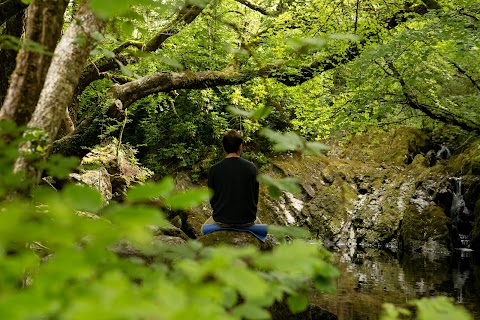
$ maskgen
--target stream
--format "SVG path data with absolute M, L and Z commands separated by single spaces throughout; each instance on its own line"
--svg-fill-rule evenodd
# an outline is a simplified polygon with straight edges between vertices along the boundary
M 341 276 L 337 281 L 337 292 L 333 294 L 318 294 L 313 297 L 313 303 L 337 315 L 339 320 L 353 319 L 358 320 L 369 319 L 379 319 L 383 303 L 388 302 L 403 306 L 411 299 L 440 295 L 449 296 L 458 304 L 462 305 L 473 314 L 474 319 L 480 319 L 480 259 L 471 252 L 457 250 L 450 255 L 431 253 L 411 253 L 403 255 L 390 251 L 371 248 L 336 248 L 334 252 L 335 264 L 341 272 Z

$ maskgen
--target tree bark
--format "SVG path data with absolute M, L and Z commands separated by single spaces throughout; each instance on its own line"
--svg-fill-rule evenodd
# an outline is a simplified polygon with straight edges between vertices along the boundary
M 63 16 L 69 0 L 54 1 L 46 0 L 34 0 L 28 8 L 25 37 L 25 41 L 18 55 L 16 67 L 12 75 L 9 88 L 2 107 L 0 111 L 0 119 L 7 119 L 11 120 L 19 125 L 26 125 L 30 120 L 32 114 L 37 104 L 46 76 L 52 58 L 51 54 L 60 38 L 63 25 Z M 41 45 L 46 52 L 39 52 L 39 50 L 33 50 L 29 42 L 33 41 Z
M 252 73 L 241 73 L 228 70 L 222 71 L 191 72 L 173 73 L 168 73 L 162 72 L 143 77 L 137 80 L 121 85 L 115 85 L 110 89 L 109 94 L 113 101 L 120 101 L 124 109 L 136 101 L 149 95 L 161 92 L 169 92 L 176 89 L 202 89 L 212 87 L 228 85 L 234 85 L 243 83 L 259 75 Z
M 95 15 L 89 8 L 86 0 L 84 0 L 76 15 L 73 23 L 71 23 L 55 50 L 52 62 L 47 74 L 44 86 L 36 108 L 28 125 L 29 128 L 36 128 L 40 129 L 47 134 L 46 147 L 51 145 L 64 118 L 66 109 L 70 103 L 75 89 L 77 85 L 82 71 L 91 51 L 95 47 L 95 42 L 91 35 L 95 32 L 102 32 L 104 27 L 105 23 L 96 17 Z M 31 169 L 25 158 L 18 158 L 15 167 L 15 171 L 26 170 L 30 176 Z M 20 148 L 24 151 L 29 149 L 31 145 L 25 145 Z M 76 40 L 83 39 L 81 43 Z

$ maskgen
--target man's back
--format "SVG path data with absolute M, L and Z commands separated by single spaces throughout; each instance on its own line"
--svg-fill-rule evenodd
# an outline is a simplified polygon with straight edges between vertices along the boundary
M 258 171 L 254 164 L 240 157 L 230 157 L 224 159 L 211 167 L 208 176 L 208 186 L 215 192 L 210 202 L 213 209 L 213 219 L 217 222 L 227 224 L 241 224 L 254 223 L 256 216 L 258 199 L 259 185 L 256 179 Z

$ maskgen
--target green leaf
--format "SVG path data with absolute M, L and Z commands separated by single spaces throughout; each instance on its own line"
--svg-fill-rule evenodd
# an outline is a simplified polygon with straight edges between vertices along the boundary
M 82 34 L 81 34 L 75 38 L 73 42 L 73 43 L 78 45 L 81 46 L 85 44 L 87 39 L 86 35 Z
M 352 41 L 359 41 L 363 38 L 361 36 L 353 34 L 339 34 L 331 33 L 333 34 L 329 34 L 329 39 L 349 40 Z
M 119 207 L 112 210 L 105 216 L 109 218 L 114 222 L 119 225 L 123 226 L 127 229 L 140 229 L 145 230 L 144 226 L 149 225 L 161 226 L 164 227 L 170 225 L 163 217 L 161 213 L 158 209 L 150 207 L 137 205 L 132 207 Z
M 288 132 L 283 134 L 267 128 L 265 128 L 260 131 L 260 134 L 266 137 L 276 144 L 272 147 L 277 151 L 299 150 L 299 151 L 303 150 L 305 144 L 302 138 L 297 134 L 292 132 Z
M 444 296 L 441 296 L 433 298 L 423 298 L 419 300 L 416 300 L 410 303 L 416 305 L 418 311 L 417 320 L 427 320 L 431 319 L 440 320 L 448 320 L 452 319 L 459 320 L 473 320 L 473 318 L 466 310 L 463 306 L 454 305 L 452 299 Z
M 161 197 L 165 197 L 175 189 L 175 183 L 173 177 L 165 177 L 162 181 L 158 183 L 148 182 L 142 185 L 137 185 L 127 190 L 126 199 L 128 201 L 138 201 L 149 200 Z
M 394 305 L 390 303 L 386 303 L 382 305 L 382 312 L 380 316 L 380 320 L 396 320 L 400 319 L 400 316 L 407 316 L 411 315 L 411 313 L 408 309 L 397 307 Z
M 273 110 L 273 108 L 269 106 L 265 106 L 257 109 L 253 112 L 252 117 L 253 118 L 257 120 L 263 119 L 269 116 Z
M 185 191 L 178 192 L 174 194 L 166 196 L 165 199 L 165 203 L 173 209 L 185 209 L 195 207 L 199 205 L 203 202 L 208 200 L 211 196 L 211 191 L 207 188 L 198 188 L 196 189 L 189 189 Z
M 306 145 L 305 152 L 306 154 L 310 154 L 319 155 L 323 153 L 321 152 L 327 151 L 331 149 L 331 147 L 319 142 L 307 142 Z
M 122 32 L 127 35 L 132 35 L 135 29 L 135 28 L 134 24 L 130 21 L 126 21 L 122 24 L 121 29 L 122 27 Z
M 48 175 L 62 179 L 68 178 L 69 173 L 73 171 L 80 163 L 79 159 L 75 157 L 66 157 L 56 154 L 49 156 L 46 162 L 39 164 L 39 167 L 45 169 Z
M 112 18 L 116 16 L 122 15 L 129 11 L 132 4 L 136 2 L 133 0 L 118 0 L 114 1 L 96 0 L 90 0 L 89 3 L 90 8 L 101 18 L 105 19 Z
M 288 177 L 280 179 L 274 179 L 267 175 L 259 175 L 257 178 L 258 181 L 268 186 L 271 192 L 270 194 L 273 198 L 277 198 L 281 195 L 281 191 L 284 191 L 296 194 L 301 193 L 300 179 L 295 177 Z
M 175 70 L 180 71 L 184 70 L 184 65 L 177 60 L 177 59 L 169 57 L 162 57 L 158 60 L 161 62 L 171 67 Z
M 287 299 L 287 303 L 292 313 L 298 313 L 304 311 L 308 308 L 309 304 L 309 300 L 307 296 L 303 295 L 289 295 Z
M 86 211 L 94 213 L 102 207 L 103 203 L 99 192 L 87 186 L 79 185 L 74 185 L 72 184 L 65 187 L 62 191 L 63 199 L 74 208 L 81 211 Z
M 113 58 L 115 57 L 115 53 L 112 51 L 106 49 L 102 49 L 102 51 L 103 55 L 107 58 Z
M 248 118 L 252 117 L 253 113 L 252 112 L 241 109 L 240 109 L 237 107 L 231 106 L 227 106 L 226 109 L 229 112 L 235 115 L 236 115 Z
M 292 48 L 300 53 L 304 53 L 308 51 L 317 51 L 321 49 L 325 46 L 327 42 L 324 38 L 320 37 L 315 37 L 313 38 L 291 38 L 286 41 L 288 45 L 290 45 Z
M 134 75 L 133 71 L 126 67 L 122 62 L 117 59 L 115 59 L 115 60 L 119 66 L 121 72 L 125 75 L 129 77 L 133 77 Z
M 269 225 L 268 230 L 269 233 L 273 235 L 277 238 L 279 239 L 283 238 L 287 235 L 293 238 L 305 239 L 310 237 L 310 232 L 304 228 L 292 226 L 283 226 Z
M 255 300 L 260 298 L 267 294 L 268 288 L 266 281 L 260 277 L 258 273 L 253 270 L 250 270 L 245 267 L 236 265 L 234 266 L 228 266 L 225 268 L 217 268 L 215 275 L 219 279 L 224 282 L 228 286 L 233 288 L 237 290 L 243 298 L 247 300 L 251 299 Z
M 91 37 L 96 41 L 99 43 L 103 42 L 104 38 L 103 34 L 97 31 L 93 31 L 95 32 L 91 33 Z

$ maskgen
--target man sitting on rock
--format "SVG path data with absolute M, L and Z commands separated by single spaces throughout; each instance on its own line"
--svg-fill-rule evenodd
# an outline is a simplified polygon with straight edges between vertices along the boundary
M 208 186 L 214 193 L 210 201 L 211 206 L 213 210 L 213 215 L 204 224 L 215 224 L 221 227 L 246 227 L 262 223 L 256 216 L 259 193 L 259 184 L 257 178 L 258 170 L 254 164 L 240 157 L 243 150 L 243 138 L 236 130 L 229 130 L 223 137 L 223 148 L 227 154 L 225 158 L 211 167 L 208 174 Z

